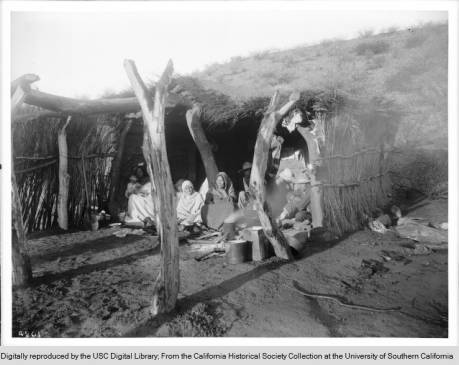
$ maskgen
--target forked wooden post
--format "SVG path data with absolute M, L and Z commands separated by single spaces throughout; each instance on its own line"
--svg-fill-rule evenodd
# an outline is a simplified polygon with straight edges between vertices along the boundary
M 308 127 L 297 125 L 296 128 L 306 141 L 309 155 L 309 162 L 313 167 L 311 175 L 311 206 L 312 224 L 313 228 L 323 227 L 324 210 L 323 209 L 323 191 L 318 172 L 319 167 L 317 162 L 320 158 L 320 148 L 317 139 Z
M 160 80 L 156 83 L 154 101 L 141 78 L 133 60 L 124 60 L 124 66 L 131 84 L 142 109 L 144 124 L 144 155 L 150 172 L 152 184 L 152 195 L 154 199 L 161 244 L 161 269 L 155 284 L 151 313 L 154 315 L 171 311 L 175 308 L 179 287 L 179 262 L 178 239 L 175 203 L 175 195 L 167 156 L 164 124 L 167 93 L 167 86 L 169 85 L 173 70 L 172 61 L 169 62 Z
M 26 91 L 30 92 L 30 86 L 31 84 L 40 80 L 39 76 L 35 74 L 25 74 L 11 82 L 11 92 L 12 96 L 15 91 L 16 91 L 18 87 L 20 87 Z
M 282 116 L 286 114 L 293 106 L 299 98 L 299 93 L 292 93 L 289 101 L 281 108 L 277 110 L 279 102 L 279 94 L 277 91 L 272 98 L 269 106 L 262 120 L 255 145 L 254 156 L 250 180 L 250 187 L 255 197 L 257 210 L 259 218 L 266 236 L 273 246 L 276 256 L 289 260 L 293 259 L 293 255 L 286 239 L 278 227 L 271 214 L 270 209 L 266 200 L 266 192 L 265 179 L 271 143 L 274 131 Z
M 21 106 L 25 98 L 26 94 L 22 86 L 18 85 L 12 95 L 11 104 L 11 116 L 13 116 L 18 108 Z
M 187 111 L 186 116 L 187 124 L 191 135 L 200 153 L 203 164 L 205 169 L 207 180 L 209 184 L 209 188 L 213 186 L 215 182 L 218 171 L 217 165 L 213 154 L 211 146 L 206 137 L 201 122 L 201 110 L 198 105 L 194 105 L 193 108 Z
M 57 207 L 58 220 L 58 224 L 61 229 L 66 230 L 68 229 L 68 207 L 69 185 L 68 162 L 68 150 L 66 133 L 66 129 L 71 120 L 71 116 L 68 116 L 66 121 L 58 131 L 58 139 L 59 161 L 59 187 Z

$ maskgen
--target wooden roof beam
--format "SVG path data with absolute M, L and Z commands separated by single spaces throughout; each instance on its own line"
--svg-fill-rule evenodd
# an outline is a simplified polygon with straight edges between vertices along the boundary
M 39 80 L 38 76 L 31 74 L 27 74 L 13 81 L 11 88 L 13 93 L 18 86 L 22 86 L 25 93 L 23 102 L 27 104 L 35 106 L 54 112 L 63 113 L 64 115 L 81 114 L 87 115 L 92 114 L 117 113 L 128 113 L 139 112 L 141 109 L 137 97 L 117 98 L 105 98 L 89 100 L 78 99 L 60 96 L 31 89 L 30 84 Z M 188 104 L 181 96 L 171 94 L 168 100 L 167 107 L 172 107 L 180 103 Z
M 65 97 L 42 92 L 35 90 L 30 90 L 26 95 L 24 101 L 25 103 L 45 109 L 66 114 L 91 114 L 114 113 L 128 113 L 140 111 L 140 106 L 136 97 L 126 98 L 100 99 L 92 100 L 84 100 Z

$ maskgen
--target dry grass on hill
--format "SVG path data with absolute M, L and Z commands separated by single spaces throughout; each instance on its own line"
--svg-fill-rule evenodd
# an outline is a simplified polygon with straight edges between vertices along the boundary
M 335 90 L 340 94 L 363 98 L 383 95 L 403 107 L 404 115 L 398 134 L 398 142 L 444 147 L 447 141 L 447 63 L 448 41 L 447 24 L 427 24 L 416 28 L 397 31 L 391 30 L 385 33 L 374 35 L 370 32 L 363 34 L 357 39 L 324 41 L 318 45 L 304 46 L 282 51 L 264 51 L 248 57 L 234 57 L 227 63 L 210 65 L 204 71 L 193 74 L 207 87 L 219 91 L 236 99 L 245 100 L 254 97 L 271 95 L 276 88 L 287 94 L 293 89 L 303 90 L 308 89 Z

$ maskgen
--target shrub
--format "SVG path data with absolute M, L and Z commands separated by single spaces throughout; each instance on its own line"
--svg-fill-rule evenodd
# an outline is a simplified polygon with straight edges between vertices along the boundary
M 359 38 L 364 38 L 372 36 L 374 34 L 374 30 L 370 29 L 365 29 L 363 30 L 362 30 L 358 32 Z
M 390 46 L 387 42 L 379 40 L 375 41 L 363 42 L 357 45 L 354 50 L 357 54 L 358 55 L 373 55 L 385 53 L 389 50 Z
M 373 70 L 381 68 L 384 66 L 386 58 L 384 55 L 378 55 L 372 59 L 367 68 L 369 70 Z
M 264 72 L 260 75 L 263 79 L 274 80 L 272 79 L 277 79 L 277 73 L 275 71 L 269 70 Z
M 277 82 L 280 83 L 288 84 L 289 83 L 295 79 L 295 76 L 288 72 L 283 72 L 279 74 L 277 78 Z
M 447 192 L 448 172 L 448 152 L 444 150 L 410 149 L 406 148 L 392 154 L 391 158 L 390 169 L 392 173 L 392 180 L 395 188 L 399 188 L 408 191 L 413 189 L 418 191 L 426 196 L 433 198 L 440 196 L 445 190 L 445 186 Z
M 385 84 L 386 88 L 390 91 L 406 92 L 413 89 L 413 80 L 423 74 L 430 70 L 430 66 L 426 59 L 414 59 L 404 65 L 396 72 L 392 75 L 387 77 Z
M 328 38 L 323 40 L 318 43 L 323 47 L 327 47 L 333 44 L 336 41 L 332 38 Z
M 414 48 L 419 46 L 423 44 L 427 38 L 427 34 L 420 33 L 416 33 L 411 35 L 406 39 L 404 47 L 408 49 Z
M 241 56 L 235 56 L 230 58 L 230 63 L 238 63 L 243 61 L 243 57 Z
M 270 52 L 269 50 L 264 50 L 266 51 L 257 52 L 252 54 L 251 56 L 256 60 L 261 60 L 267 58 Z
M 298 60 L 295 55 L 284 55 L 281 60 L 283 64 L 287 67 L 291 67 L 297 64 L 298 62 Z
M 399 30 L 397 26 L 391 26 L 384 30 L 384 33 L 388 34 L 392 34 L 397 32 Z

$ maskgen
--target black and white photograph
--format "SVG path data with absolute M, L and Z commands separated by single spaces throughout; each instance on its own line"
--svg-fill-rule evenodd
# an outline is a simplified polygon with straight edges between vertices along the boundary
M 11 338 L 41 339 L 46 338 L 175 338 L 179 337 L 296 338 L 370 338 L 447 339 L 451 337 L 448 270 L 455 263 L 449 259 L 448 174 L 448 87 L 449 13 L 445 10 L 390 7 L 308 8 L 306 2 L 155 2 L 139 9 L 135 3 L 112 2 L 80 8 L 59 4 L 10 12 L 10 76 L 1 82 L 10 84 L 11 134 L 4 134 L 11 146 L 10 169 L 2 184 L 11 184 L 10 220 L 2 225 L 11 235 L 11 242 L 2 241 L 2 255 L 11 252 L 11 286 L 1 285 L 11 300 Z

